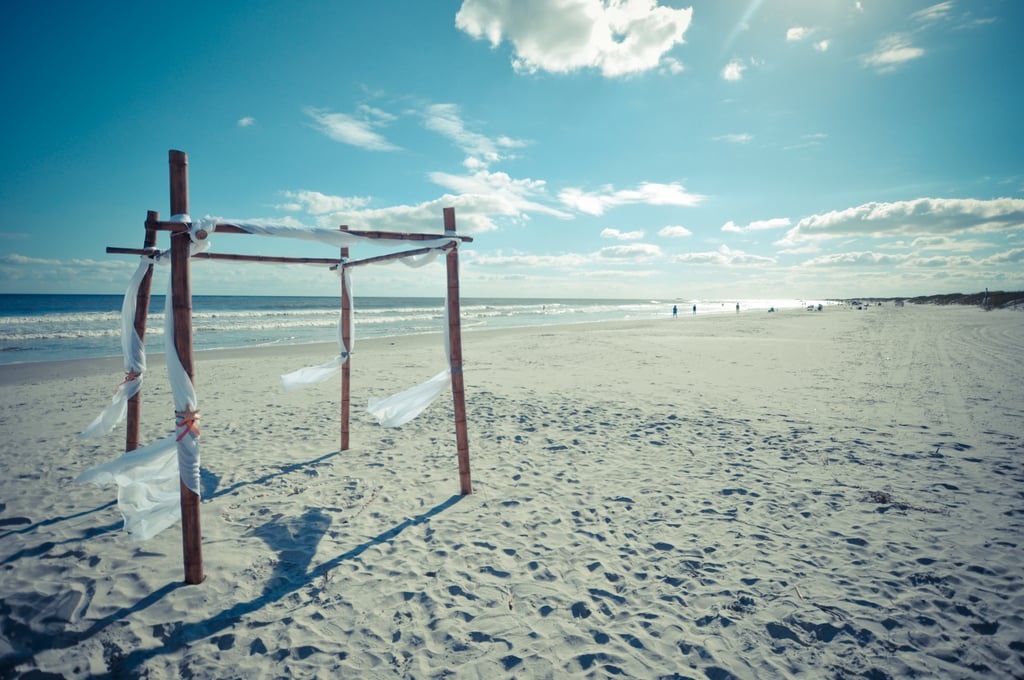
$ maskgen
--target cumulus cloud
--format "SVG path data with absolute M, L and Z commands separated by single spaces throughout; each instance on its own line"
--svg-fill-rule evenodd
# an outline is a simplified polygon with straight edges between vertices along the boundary
M 755 255 L 732 249 L 723 244 L 717 251 L 713 251 L 698 253 L 689 253 L 676 255 L 672 258 L 674 262 L 690 264 L 704 264 L 726 266 L 754 266 L 775 264 L 774 258 Z
M 516 253 L 506 255 L 500 251 L 493 255 L 478 255 L 473 258 L 474 265 L 494 267 L 523 267 L 547 269 L 557 269 L 561 270 L 578 268 L 587 264 L 590 260 L 586 256 L 575 253 L 552 255 Z
M 827 52 L 831 45 L 831 41 L 827 39 L 824 39 L 815 43 L 814 44 L 814 49 L 820 52 Z
M 671 57 L 666 57 L 662 59 L 660 71 L 658 72 L 664 75 L 676 75 L 683 72 L 685 69 L 684 65 L 676 59 Z
M 985 259 L 985 264 L 998 265 L 1012 264 L 1015 265 L 1024 263 L 1024 248 L 1018 248 L 1002 252 Z
M 424 112 L 426 128 L 447 137 L 469 156 L 466 165 L 473 169 L 485 167 L 491 163 L 507 158 L 507 150 L 526 146 L 525 142 L 504 136 L 492 138 L 477 132 L 467 129 L 457 105 L 448 103 L 429 105 Z
M 678 238 L 692 236 L 692 231 L 680 225 L 670 225 L 662 228 L 658 233 L 660 236 L 668 238 Z
M 366 206 L 370 201 L 370 197 L 343 197 L 326 195 L 319 192 L 306 190 L 286 191 L 281 193 L 287 198 L 292 199 L 290 203 L 275 205 L 279 209 L 291 211 L 304 211 L 313 215 L 357 209 Z
M 833 253 L 806 260 L 802 265 L 808 267 L 823 267 L 846 266 L 871 267 L 875 266 L 886 267 L 903 264 L 911 259 L 910 255 L 900 254 L 892 254 L 869 252 L 845 252 L 841 253 Z
M 455 206 L 457 215 L 457 228 L 460 233 L 469 234 L 490 231 L 498 228 L 493 219 L 505 207 L 478 196 L 461 196 L 445 194 L 438 198 L 412 205 L 399 205 L 380 208 L 369 208 L 345 210 L 323 214 L 317 217 L 317 225 L 324 227 L 346 224 L 354 229 L 405 232 L 440 232 L 443 226 L 443 208 Z
M 754 231 L 758 231 L 784 228 L 790 226 L 791 222 L 789 218 L 772 218 L 774 219 L 752 221 L 747 226 L 740 226 L 731 221 L 722 226 L 721 231 L 725 232 L 740 233 L 746 233 Z
M 237 121 L 237 126 L 243 128 L 250 127 L 255 124 L 255 119 L 250 116 L 246 116 L 241 118 Z
M 740 60 L 733 60 L 724 67 L 722 73 L 723 78 L 728 81 L 737 81 L 743 78 L 743 73 L 747 67 Z
M 566 73 L 586 68 L 598 69 L 605 77 L 616 77 L 655 69 L 665 62 L 665 54 L 682 42 L 691 21 L 692 9 L 660 6 L 655 0 L 565 0 L 558 2 L 547 0 L 465 0 L 455 18 L 456 27 L 477 39 L 487 39 L 494 48 L 507 39 L 514 51 L 513 66 L 517 72 L 532 73 L 539 71 Z
M 358 118 L 347 114 L 335 113 L 315 108 L 306 108 L 305 113 L 315 121 L 314 128 L 333 140 L 372 151 L 392 151 L 400 149 L 374 130 L 394 120 L 392 115 L 371 107 L 364 106 L 359 109 L 363 117 Z
M 578 188 L 567 188 L 560 192 L 558 198 L 563 204 L 580 212 L 592 215 L 599 216 L 611 208 L 629 204 L 666 205 L 689 207 L 696 206 L 708 198 L 702 195 L 691 193 L 678 183 L 669 184 L 644 182 L 637 189 L 616 191 L 612 186 L 604 186 L 600 192 L 586 192 Z
M 990 232 L 1018 229 L 1024 226 L 1024 199 L 1001 198 L 988 200 L 971 199 L 920 198 L 915 200 L 892 202 L 872 202 L 843 210 L 813 215 L 802 219 L 776 244 L 784 246 L 793 246 L 808 241 L 864 236 L 875 237 L 933 236 L 937 234 L 948 234 Z
M 864 66 L 874 68 L 878 73 L 889 72 L 908 62 L 921 57 L 925 54 L 924 49 L 912 45 L 910 35 L 901 33 L 888 36 L 879 41 L 874 51 L 861 57 L 861 61 Z
M 0 256 L 0 263 L 11 265 L 41 265 L 54 266 L 62 264 L 59 260 L 38 258 L 30 257 L 18 254 L 10 254 Z
M 528 213 L 538 213 L 550 215 L 562 219 L 572 219 L 570 214 L 550 206 L 543 202 L 547 197 L 544 180 L 514 179 L 506 173 L 481 170 L 468 175 L 458 175 L 441 172 L 430 173 L 429 177 L 433 182 L 470 200 L 481 209 L 486 208 L 489 214 L 524 219 Z
M 660 247 L 650 244 L 628 244 L 605 247 L 599 251 L 599 257 L 607 259 L 626 260 L 650 260 L 661 256 L 662 254 Z
M 786 40 L 789 42 L 797 42 L 811 36 L 815 31 L 815 29 L 801 26 L 795 26 L 788 29 L 786 35 Z
M 639 231 L 622 232 L 616 229 L 606 228 L 602 230 L 600 236 L 603 238 L 607 238 L 621 240 L 637 240 L 643 238 L 645 232 Z

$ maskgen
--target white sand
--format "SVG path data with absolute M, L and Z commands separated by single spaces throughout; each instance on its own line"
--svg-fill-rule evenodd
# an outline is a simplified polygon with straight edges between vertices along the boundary
M 289 394 L 277 388 L 278 373 L 330 358 L 330 347 L 200 355 L 197 365 L 206 499 L 202 507 L 206 582 L 184 586 L 179 525 L 140 545 L 121 533 L 114 488 L 72 483 L 82 469 L 119 455 L 123 431 L 95 443 L 76 440 L 119 380 L 117 360 L 0 367 L 3 478 L 0 482 L 0 678 L 38 672 L 70 677 L 460 677 L 1021 677 L 1024 670 L 1024 314 L 912 306 L 757 314 L 464 334 L 474 496 L 460 497 L 450 398 L 399 430 L 384 430 L 354 406 L 351 451 L 338 453 L 337 382 Z M 353 398 L 359 405 L 430 377 L 441 367 L 440 339 L 435 336 L 361 343 L 353 360 Z M 160 359 L 152 356 L 143 409 L 143 442 L 167 435 L 173 410 Z

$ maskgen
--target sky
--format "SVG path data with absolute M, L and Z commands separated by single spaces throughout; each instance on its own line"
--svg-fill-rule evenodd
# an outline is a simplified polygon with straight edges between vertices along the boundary
M 1024 1 L 1007 0 L 469 0 L 86 2 L 9 3 L 0 30 L 0 81 L 7 103 L 0 111 L 0 293 L 121 293 L 139 260 L 105 253 L 106 246 L 142 247 L 147 209 L 169 218 L 168 150 L 188 153 L 191 216 L 323 227 L 440 233 L 443 207 L 455 207 L 458 232 L 474 238 L 460 249 L 461 293 L 468 297 L 680 299 L 889 297 L 1024 288 Z M 323 267 L 200 262 L 193 265 L 193 294 L 338 294 L 338 277 Z M 444 295 L 443 267 L 366 267 L 353 272 L 356 295 Z M 265 237 L 213 234 L 213 252 L 334 257 L 330 246 Z

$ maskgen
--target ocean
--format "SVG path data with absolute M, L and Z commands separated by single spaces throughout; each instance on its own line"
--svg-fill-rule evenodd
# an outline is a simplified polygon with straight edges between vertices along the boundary
M 120 356 L 120 312 L 123 295 L 0 294 L 0 364 Z M 197 296 L 193 296 L 193 345 L 196 350 L 220 348 L 336 342 L 340 297 L 268 296 Z M 697 315 L 735 313 L 736 300 L 649 300 L 462 298 L 461 303 L 463 331 L 619 320 L 671 318 L 673 305 L 678 305 L 680 317 L 692 316 L 692 305 L 697 306 Z M 408 297 L 355 297 L 354 318 L 356 343 L 364 338 L 443 332 L 445 321 L 443 299 Z M 145 339 L 151 352 L 163 352 L 163 295 L 152 295 Z M 819 301 L 787 300 L 740 300 L 741 311 L 758 311 L 802 307 Z

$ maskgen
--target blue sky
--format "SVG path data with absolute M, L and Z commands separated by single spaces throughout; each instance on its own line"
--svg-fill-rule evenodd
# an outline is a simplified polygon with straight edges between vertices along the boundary
M 1 82 L 8 103 L 0 114 L 0 292 L 122 292 L 135 265 L 132 257 L 105 255 L 105 246 L 141 247 L 146 210 L 168 215 L 167 150 L 189 153 L 192 215 L 359 229 L 441 231 L 443 206 L 455 206 L 460 232 L 475 237 L 461 252 L 464 296 L 616 297 L 650 299 L 889 296 L 1024 288 L 1024 4 L 1016 0 L 693 0 L 443 0 L 183 2 L 17 3 L 8 7 L 0 30 Z M 320 268 L 203 262 L 194 265 L 194 294 L 336 294 L 337 279 Z M 356 295 L 442 295 L 442 274 L 400 267 L 359 270 Z M 215 234 L 214 251 L 330 257 L 329 247 L 277 239 Z

